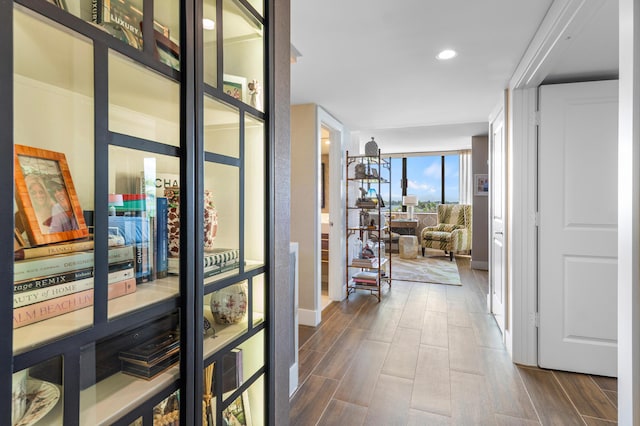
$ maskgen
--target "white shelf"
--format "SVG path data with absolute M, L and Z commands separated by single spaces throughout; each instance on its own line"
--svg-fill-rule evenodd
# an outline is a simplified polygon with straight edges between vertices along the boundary
M 148 397 L 173 383 L 179 376 L 179 364 L 176 364 L 149 381 L 119 372 L 80 393 L 80 424 L 87 425 L 107 425 L 111 424 L 147 400 Z
M 208 318 L 216 332 L 215 337 L 207 336 L 204 340 L 203 347 L 204 357 L 205 359 L 213 354 L 221 348 L 238 337 L 248 332 L 248 316 L 246 316 L 239 323 L 226 325 L 217 324 L 213 319 L 207 306 L 204 307 L 205 315 Z M 262 313 L 254 312 L 253 314 L 254 326 L 258 324 L 264 320 L 264 316 Z
M 74 333 L 92 326 L 93 322 L 93 306 L 71 312 L 15 329 L 13 330 L 14 353 L 20 353 L 33 347 L 50 342 L 64 336 Z M 178 277 L 169 277 L 138 285 L 135 293 L 109 300 L 108 305 L 108 318 L 113 319 L 125 314 L 164 300 L 170 299 L 177 296 L 179 292 L 179 286 Z

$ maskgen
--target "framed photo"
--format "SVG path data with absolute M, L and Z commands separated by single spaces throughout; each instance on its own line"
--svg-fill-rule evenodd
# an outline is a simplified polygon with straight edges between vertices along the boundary
M 248 400 L 248 393 L 245 391 L 232 402 L 222 413 L 223 424 L 233 425 L 252 426 Z
M 223 79 L 223 91 L 230 96 L 241 101 L 246 102 L 247 88 L 247 79 L 243 77 L 226 74 L 224 74 Z
M 83 215 L 64 154 L 47 150 L 19 145 L 15 145 L 14 166 L 16 204 L 19 212 L 22 217 L 22 223 L 32 245 L 40 245 L 87 237 L 89 233 Z
M 483 196 L 487 196 L 489 191 L 489 187 L 488 176 L 487 174 L 474 174 L 474 195 Z

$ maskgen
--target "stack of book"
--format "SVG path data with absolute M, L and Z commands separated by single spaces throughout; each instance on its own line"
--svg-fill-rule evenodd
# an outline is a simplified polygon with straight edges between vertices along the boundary
M 352 276 L 352 281 L 357 285 L 375 286 L 378 282 L 378 272 L 367 272 L 363 271 L 357 273 Z
M 369 268 L 376 267 L 377 263 L 377 258 L 353 258 L 351 263 L 353 267 Z
M 219 248 L 209 250 L 204 253 L 204 259 L 203 263 L 204 269 L 204 278 L 210 277 L 224 272 L 239 268 L 239 249 L 233 249 Z M 179 257 L 170 257 L 168 260 L 168 272 L 171 274 L 179 274 Z
M 72 242 L 33 248 L 24 248 L 15 252 L 14 275 L 14 296 L 13 327 L 17 328 L 93 305 L 94 293 L 94 262 L 93 241 Z M 109 248 L 108 298 L 111 299 L 135 292 L 137 287 L 134 275 L 134 252 L 132 246 L 122 246 Z
M 121 351 L 119 355 L 122 365 L 122 372 L 138 377 L 149 380 L 161 373 L 179 361 L 179 354 L 180 344 L 179 333 L 174 331 L 170 331 L 146 341 L 140 345 L 125 351 Z
M 135 248 L 135 276 L 138 284 L 166 277 L 168 273 L 168 250 L 169 246 L 168 237 L 168 201 L 166 197 L 157 197 L 153 194 L 114 194 L 122 199 L 122 203 L 115 206 L 115 215 L 109 216 L 109 224 L 110 230 L 116 230 L 118 235 L 122 236 L 124 244 L 131 245 Z

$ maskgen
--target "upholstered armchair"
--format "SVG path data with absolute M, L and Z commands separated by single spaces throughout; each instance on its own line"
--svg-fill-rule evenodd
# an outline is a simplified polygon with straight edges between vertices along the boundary
M 454 253 L 458 252 L 471 250 L 472 230 L 472 205 L 445 204 L 441 204 L 437 206 L 437 213 L 438 221 L 436 226 L 430 226 L 423 228 L 421 235 L 422 255 L 425 256 L 425 249 L 429 248 L 443 250 L 450 255 L 450 259 L 452 262 Z

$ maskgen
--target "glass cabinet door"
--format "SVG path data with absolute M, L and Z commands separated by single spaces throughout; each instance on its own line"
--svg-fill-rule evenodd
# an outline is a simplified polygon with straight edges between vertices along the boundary
M 0 94 L 12 93 L 13 115 L 2 123 L 13 130 L 12 151 L 0 161 L 13 178 L 13 210 L 0 215 L 13 225 L 14 253 L 0 259 L 7 276 L 13 274 L 13 288 L 1 294 L 0 307 L 13 311 L 13 325 L 6 342 L 0 342 L 0 360 L 12 378 L 11 398 L 8 402 L 8 384 L 0 386 L 1 407 L 11 406 L 11 413 L 0 414 L 0 423 L 16 425 L 113 424 L 150 425 L 180 422 L 210 426 L 234 419 L 241 424 L 266 424 L 266 381 L 268 366 L 268 212 L 265 43 L 264 0 L 204 0 L 196 2 L 133 0 L 31 0 L 0 3 L 0 22 L 10 23 L 11 67 L 0 67 Z M 197 27 L 180 30 L 197 15 Z
M 94 124 L 93 49 L 91 41 L 68 32 L 52 22 L 32 16 L 19 7 L 14 12 L 14 169 L 15 193 L 13 206 L 15 222 L 14 305 L 14 352 L 18 353 L 93 326 L 93 294 L 94 256 L 91 224 L 86 222 L 84 212 L 94 210 Z M 73 315 L 60 316 L 73 311 Z

